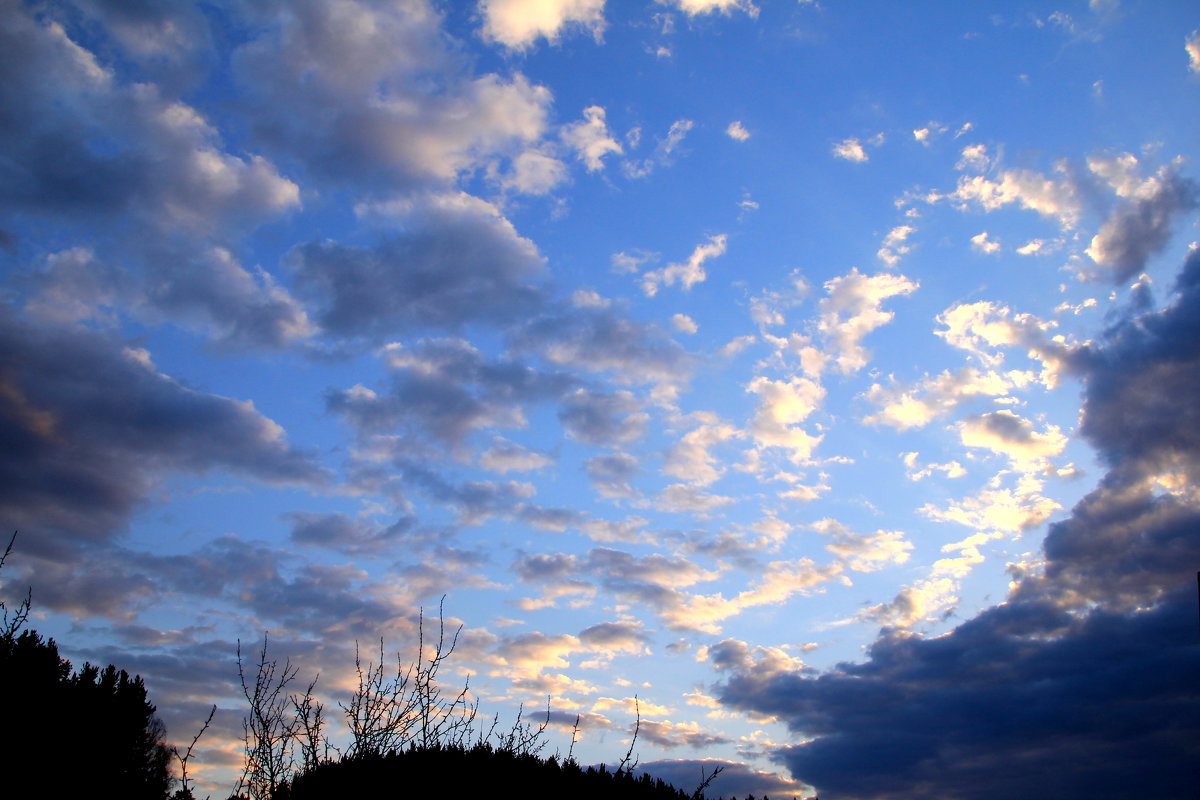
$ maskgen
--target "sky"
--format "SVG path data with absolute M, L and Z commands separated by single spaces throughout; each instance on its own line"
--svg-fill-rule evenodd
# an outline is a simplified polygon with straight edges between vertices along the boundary
M 9 609 L 31 588 L 34 629 L 55 637 L 66 656 L 140 672 L 174 742 L 188 743 L 214 703 L 219 708 L 189 767 L 203 793 L 229 792 L 242 764 L 237 642 L 292 661 L 337 718 L 353 684 L 355 645 L 415 659 L 420 615 L 462 631 L 441 676 L 505 719 L 551 705 L 550 750 L 566 751 L 578 715 L 580 761 L 619 763 L 636 723 L 641 767 L 689 791 L 721 764 L 709 793 L 860 799 L 1190 797 L 1200 759 L 1200 633 L 1192 573 L 1200 568 L 1200 11 L 1190 2 L 1119 0 L 972 3 L 761 0 L 230 0 L 226 2 L 0 1 L 0 522 L 20 534 L 2 577 Z

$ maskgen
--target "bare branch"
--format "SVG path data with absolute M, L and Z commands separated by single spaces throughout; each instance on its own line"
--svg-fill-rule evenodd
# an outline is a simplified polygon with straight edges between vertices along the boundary
M 713 772 L 706 777 L 704 767 L 701 765 L 701 773 L 702 781 L 693 793 L 692 800 L 703 800 L 703 792 L 720 773 L 725 769 L 725 765 L 719 765 L 714 768 Z
M 188 776 L 188 763 L 192 757 L 195 746 L 209 727 L 215 714 L 217 707 L 214 703 L 207 718 L 187 748 L 185 754 L 181 755 L 177 747 L 172 746 L 171 751 L 180 764 L 181 772 L 181 791 L 183 798 L 193 798 Z
M 618 774 L 625 772 L 630 772 L 637 767 L 640 759 L 634 759 L 631 765 L 630 760 L 633 756 L 633 752 L 640 730 L 640 701 L 635 693 L 635 701 L 636 721 L 629 747 L 617 770 Z
M 2 622 L 0 622 L 0 638 L 9 639 L 14 637 L 24 626 L 30 613 L 31 605 L 31 586 L 27 591 L 25 598 L 20 603 L 10 619 L 9 610 L 4 602 L 0 599 L 0 612 L 2 612 Z M 13 549 L 18 532 L 15 530 L 0 560 L 0 569 L 2 569 Z

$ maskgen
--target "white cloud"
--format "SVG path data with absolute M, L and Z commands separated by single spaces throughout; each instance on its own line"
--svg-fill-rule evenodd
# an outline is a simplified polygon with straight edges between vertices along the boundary
M 1200 73 L 1200 30 L 1191 33 L 1185 40 L 1185 47 L 1189 60 L 1189 67 L 1192 72 L 1196 73 Z
M 698 325 L 690 316 L 681 313 L 677 313 L 671 316 L 671 322 L 674 328 L 681 333 L 690 334 L 695 334 L 698 330 Z
M 872 384 L 864 396 L 881 410 L 863 419 L 867 424 L 884 424 L 900 430 L 924 426 L 937 417 L 947 413 L 963 403 L 978 397 L 1007 398 L 1013 389 L 1027 387 L 1037 376 L 1029 371 L 1013 370 L 1004 372 L 966 367 L 953 374 L 948 370 L 908 386 Z
M 971 237 L 972 248 L 984 254 L 993 254 L 999 252 L 1001 246 L 999 242 L 994 240 L 989 239 L 989 235 L 986 230 L 975 236 Z
M 611 267 L 613 272 L 626 274 L 638 272 L 643 264 L 654 261 L 660 256 L 656 253 L 650 253 L 638 250 L 630 252 L 622 251 L 611 256 Z
M 1066 446 L 1067 440 L 1058 426 L 1048 425 L 1043 433 L 1034 430 L 1032 423 L 1006 409 L 961 420 L 956 426 L 963 444 L 969 447 L 980 447 L 1010 458 L 1015 467 L 1024 470 L 1033 470 L 1045 468 L 1048 457 L 1060 454 Z
M 877 530 L 875 534 L 863 535 L 854 533 L 843 524 L 831 518 L 826 518 L 811 524 L 812 528 L 822 535 L 834 540 L 825 549 L 836 556 L 842 564 L 857 572 L 873 572 L 888 566 L 907 563 L 914 545 L 905 538 L 902 531 Z
M 606 122 L 605 109 L 599 106 L 589 106 L 583 110 L 584 121 L 573 123 L 564 127 L 560 135 L 564 142 L 575 150 L 579 159 L 583 161 L 589 171 L 597 171 L 604 168 L 603 157 L 610 153 L 623 153 L 622 147 L 610 134 Z
M 1074 180 L 1069 177 L 1066 166 L 1061 164 L 1057 168 L 1063 178 L 1056 180 L 1030 170 L 1012 170 L 1003 172 L 998 180 L 991 180 L 981 175 L 961 177 L 952 198 L 964 205 L 975 202 L 987 211 L 992 211 L 1014 203 L 1045 216 L 1057 219 L 1064 228 L 1074 226 L 1078 221 L 1083 209 L 1083 200 Z
M 789 458 L 794 462 L 801 463 L 808 461 L 814 448 L 820 443 L 822 436 L 813 436 L 798 426 L 818 408 L 825 395 L 825 389 L 816 381 L 802 377 L 794 377 L 789 380 L 771 380 L 763 375 L 751 380 L 746 390 L 760 396 L 760 403 L 749 426 L 749 430 L 759 447 L 780 447 L 790 452 Z
M 757 16 L 759 9 L 749 0 L 656 0 L 660 3 L 673 5 L 690 16 L 717 12 L 727 15 L 739 10 L 744 12 L 753 17 Z
M 695 284 L 703 281 L 708 277 L 703 265 L 707 260 L 723 255 L 726 249 L 727 236 L 723 234 L 710 236 L 707 243 L 697 245 L 685 263 L 672 263 L 662 269 L 645 272 L 642 279 L 642 290 L 648 297 L 656 295 L 661 285 L 670 286 L 678 282 L 684 290 L 690 290 Z
M 664 473 L 698 486 L 706 486 L 716 481 L 725 471 L 716 464 L 716 459 L 709 449 L 738 435 L 736 428 L 720 420 L 716 415 L 705 412 L 698 412 L 693 415 L 700 423 L 677 441 L 668 451 L 663 469 Z
M 743 142 L 751 138 L 751 134 L 743 125 L 741 121 L 735 120 L 729 124 L 725 131 L 728 136 L 736 141 Z
M 927 147 L 949 129 L 946 126 L 936 121 L 930 121 L 923 127 L 912 131 L 913 137 L 916 141 Z
M 563 162 L 539 149 L 528 149 L 512 159 L 510 172 L 500 176 L 499 181 L 502 188 L 530 195 L 545 195 L 567 178 L 567 169 Z
M 1001 488 L 1001 481 L 1006 473 L 1002 473 L 990 481 L 986 487 L 974 495 L 949 503 L 943 508 L 928 503 L 919 509 L 921 513 L 934 520 L 952 522 L 986 533 L 1018 534 L 1035 528 L 1061 507 L 1059 503 L 1041 494 L 1044 482 L 1030 475 L 1020 475 L 1014 488 Z
M 605 28 L 603 13 L 605 0 L 481 0 L 480 9 L 484 16 L 483 36 L 513 49 L 525 49 L 541 36 L 554 43 L 563 28 L 569 25 L 586 28 L 599 40 Z
M 919 285 L 903 276 L 883 273 L 873 276 L 864 275 L 854 268 L 847 275 L 829 280 L 824 284 L 828 295 L 820 303 L 819 329 L 828 339 L 829 351 L 840 371 L 847 374 L 857 371 L 867 364 L 869 353 L 861 344 L 867 335 L 893 319 L 894 313 L 881 310 L 882 303 L 890 297 L 911 294 Z
M 836 144 L 832 147 L 832 152 L 835 157 L 855 162 L 867 162 L 868 156 L 858 138 L 848 138 Z
M 973 145 L 969 145 L 963 148 L 960 159 L 955 165 L 956 169 L 961 170 L 971 169 L 978 172 L 982 172 L 987 169 L 991 162 L 991 158 L 987 155 L 986 146 L 982 144 L 977 144 Z
M 890 267 L 894 267 L 901 257 L 911 251 L 911 246 L 905 243 L 916 228 L 910 225 L 901 225 L 892 228 L 884 239 L 881 247 L 877 252 L 877 256 Z
M 670 127 L 666 138 L 661 144 L 661 149 L 664 154 L 668 155 L 679 145 L 694 126 L 694 121 L 686 119 L 681 119 L 674 122 Z

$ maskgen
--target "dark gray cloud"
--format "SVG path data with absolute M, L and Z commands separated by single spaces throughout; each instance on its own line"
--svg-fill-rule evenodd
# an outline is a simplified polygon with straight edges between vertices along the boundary
M 1162 250 L 1167 243 L 1174 218 L 1181 213 L 1194 209 L 1200 199 L 1200 191 L 1195 183 L 1181 176 L 1173 168 L 1166 168 L 1132 197 L 1124 200 L 1102 224 L 1087 252 L 1099 264 L 1107 269 L 1114 283 L 1123 283 L 1143 270 L 1149 258 Z
M 690 376 L 695 360 L 660 329 L 631 319 L 612 303 L 594 303 L 590 301 L 557 308 L 548 308 L 545 313 L 516 328 L 510 337 L 515 350 L 536 353 L 551 363 L 573 366 L 594 372 L 614 374 L 623 383 L 653 383 L 671 386 L 680 384 Z
M 605 622 L 590 626 L 579 633 L 578 638 L 587 645 L 599 650 L 639 650 L 650 641 L 651 637 L 644 631 L 639 623 L 629 622 Z
M 559 414 L 559 418 L 567 432 L 574 437 L 586 443 L 611 446 L 634 441 L 643 435 L 649 416 L 642 409 L 641 404 L 633 394 L 627 391 L 605 393 L 579 388 L 564 398 Z
M 65 536 L 102 542 L 121 529 L 134 509 L 145 501 L 152 487 L 171 472 L 202 473 L 222 469 L 277 485 L 321 486 L 329 477 L 313 456 L 288 443 L 283 431 L 249 403 L 193 390 L 154 369 L 145 352 L 127 348 L 113 338 L 80 329 L 50 326 L 36 327 L 19 321 L 9 308 L 0 323 L 0 438 L 6 444 L 0 451 L 0 502 L 7 511 L 6 525 L 37 531 L 44 537 Z
M 631 498 L 638 495 L 630 484 L 631 479 L 637 474 L 639 465 L 637 459 L 625 453 L 613 453 L 592 458 L 586 464 L 586 472 L 593 487 L 604 497 L 620 497 Z
M 472 322 L 503 324 L 539 313 L 544 301 L 541 289 L 532 282 L 542 276 L 543 260 L 533 242 L 520 236 L 509 222 L 490 204 L 462 194 L 408 201 L 389 215 L 403 231 L 367 248 L 328 242 L 313 242 L 294 249 L 288 259 L 295 273 L 299 292 L 313 302 L 319 323 L 331 334 L 377 340 L 430 327 L 455 331 Z
M 329 392 L 327 406 L 347 419 L 363 436 L 398 433 L 460 451 L 471 432 L 489 427 L 523 427 L 525 420 L 523 409 L 527 404 L 554 399 L 576 383 L 572 377 L 557 371 L 540 371 L 519 362 L 506 359 L 491 360 L 462 339 L 422 339 L 412 346 L 393 345 L 383 350 L 383 358 L 391 373 L 391 385 L 381 394 L 362 386 Z
M 406 539 L 416 524 L 416 518 L 406 515 L 389 525 L 381 526 L 340 513 L 291 512 L 283 516 L 292 525 L 291 540 L 299 544 L 318 546 L 346 553 L 361 553 L 378 552 Z
M 1071 354 L 1070 365 L 1086 382 L 1082 430 L 1111 468 L 1098 487 L 1078 503 L 1068 519 L 1051 526 L 1044 544 L 1045 565 L 1016 571 L 1019 581 L 1008 599 L 935 640 L 885 630 L 861 664 L 843 664 L 816 676 L 732 658 L 719 663 L 729 673 L 718 693 L 731 707 L 778 716 L 809 742 L 776 752 L 794 775 L 829 795 L 848 798 L 903 798 L 953 797 L 970 800 L 1032 796 L 1067 798 L 1192 797 L 1200 755 L 1200 700 L 1194 685 L 1200 666 L 1194 575 L 1200 560 L 1200 510 L 1190 489 L 1200 478 L 1196 396 L 1200 378 L 1200 255 L 1193 251 L 1183 268 L 1173 303 L 1158 311 L 1144 311 L 1111 328 L 1100 340 Z
M 7 4 L 0 11 L 0 147 L 7 155 L 0 167 L 0 207 L 19 221 L 14 238 L 23 256 L 41 265 L 29 278 L 30 306 L 53 317 L 92 318 L 106 308 L 195 327 L 228 344 L 277 347 L 310 334 L 311 325 L 290 295 L 263 271 L 242 266 L 228 239 L 299 206 L 299 188 L 262 157 L 229 152 L 209 120 L 151 79 L 135 80 L 97 55 L 108 46 L 107 58 L 120 63 L 103 34 L 114 35 L 119 53 L 165 63 L 187 48 L 167 40 L 207 28 L 200 12 L 181 3 L 123 4 L 96 1 L 83 4 L 86 14 L 103 24 L 80 23 L 96 53 L 79 44 L 78 16 L 51 6 L 34 13 L 25 4 Z M 77 243 L 73 250 L 36 252 L 38 245 L 64 239 Z M 46 226 L 40 236 L 24 246 L 28 225 Z

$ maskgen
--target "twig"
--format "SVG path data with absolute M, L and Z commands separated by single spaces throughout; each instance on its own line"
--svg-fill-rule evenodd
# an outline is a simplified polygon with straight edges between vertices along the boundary
M 181 788 L 184 798 L 192 798 L 193 796 L 190 788 L 187 767 L 195 746 L 211 724 L 217 707 L 214 703 L 209 714 L 198 733 L 193 738 L 187 749 L 185 754 L 181 756 L 177 747 L 172 746 L 172 752 L 181 765 Z

